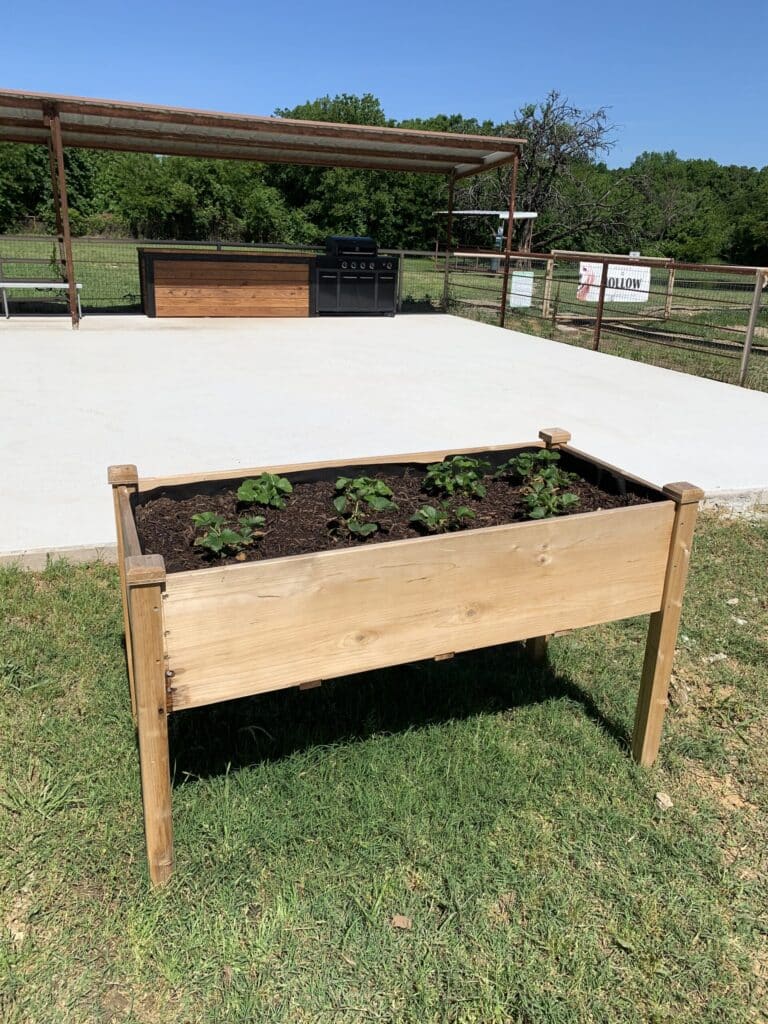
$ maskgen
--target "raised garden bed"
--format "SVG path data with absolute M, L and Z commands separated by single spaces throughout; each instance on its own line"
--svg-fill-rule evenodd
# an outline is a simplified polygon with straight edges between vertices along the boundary
M 555 429 L 540 432 L 540 441 L 489 448 L 163 478 L 139 479 L 135 466 L 111 466 L 132 707 L 138 730 L 148 861 L 153 883 L 169 878 L 173 857 L 167 715 L 180 710 L 292 686 L 308 687 L 338 676 L 514 641 L 526 641 L 535 657 L 545 656 L 547 634 L 641 614 L 652 614 L 632 744 L 634 758 L 650 765 L 658 751 L 694 522 L 701 491 L 689 484 L 672 484 L 660 489 L 568 446 L 569 433 Z

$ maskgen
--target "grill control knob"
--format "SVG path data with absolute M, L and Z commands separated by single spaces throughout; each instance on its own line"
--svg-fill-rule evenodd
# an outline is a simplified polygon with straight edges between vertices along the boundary
M 351 269 L 357 269 L 357 265 L 356 261 L 352 261 L 351 264 Z
M 343 269 L 347 269 L 348 264 L 347 261 L 342 261 L 341 264 L 341 268 Z
M 393 266 L 392 262 L 388 261 L 386 264 L 386 268 L 389 270 L 390 270 L 394 267 Z

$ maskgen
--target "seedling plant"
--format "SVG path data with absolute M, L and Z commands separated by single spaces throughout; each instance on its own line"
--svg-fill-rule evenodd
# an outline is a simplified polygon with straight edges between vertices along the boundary
M 437 534 L 460 529 L 476 517 L 476 512 L 466 505 L 453 505 L 460 496 L 482 499 L 488 494 L 485 479 L 492 474 L 490 462 L 464 455 L 457 455 L 427 466 L 423 487 L 435 494 L 436 500 L 417 509 L 409 519 L 412 524 L 428 534 Z M 580 498 L 567 489 L 577 477 L 559 467 L 560 454 L 547 448 L 533 452 L 524 452 L 511 458 L 495 471 L 494 478 L 513 478 L 522 481 L 523 498 L 529 519 L 539 519 L 560 515 L 575 509 Z M 398 511 L 391 488 L 379 478 L 361 477 L 340 477 L 336 480 L 333 504 L 336 513 L 335 528 L 362 540 L 382 529 L 380 513 Z M 196 534 L 194 544 L 214 555 L 245 558 L 244 549 L 254 545 L 264 534 L 265 516 L 243 512 L 234 523 L 215 511 L 195 514 L 192 519 Z M 276 474 L 264 473 L 241 482 L 237 492 L 240 503 L 284 510 L 293 488 L 289 480 Z
M 460 455 L 448 458 L 441 462 L 427 466 L 425 481 L 426 489 L 452 495 L 459 493 L 480 498 L 486 497 L 487 490 L 481 478 L 491 470 L 490 464 L 483 460 Z
M 537 453 L 525 452 L 512 458 L 498 469 L 496 475 L 502 477 L 513 473 L 522 479 L 524 499 L 530 519 L 540 519 L 560 515 L 573 509 L 579 502 L 579 496 L 565 489 L 576 479 L 576 475 L 563 470 L 557 465 L 561 453 L 547 449 L 540 449 Z
M 245 514 L 238 518 L 236 526 L 228 526 L 224 516 L 213 512 L 193 514 L 192 521 L 198 535 L 195 540 L 195 546 L 202 547 L 216 555 L 234 554 L 251 545 L 263 535 L 264 516 Z
M 374 514 L 386 511 L 395 511 L 398 507 L 393 498 L 393 492 L 383 481 L 368 477 L 349 478 L 339 477 L 335 486 L 338 493 L 333 502 L 340 524 L 350 533 L 362 539 L 378 531 L 381 525 Z
M 410 517 L 410 521 L 430 533 L 441 533 L 458 528 L 464 524 L 466 520 L 475 519 L 476 513 L 467 506 L 461 506 L 452 509 L 449 501 L 445 500 L 436 506 L 430 505 L 422 506 Z
M 285 495 L 291 494 L 293 490 L 291 483 L 286 478 L 266 472 L 255 478 L 249 478 L 242 482 L 238 489 L 237 494 L 239 501 L 282 509 L 286 506 Z

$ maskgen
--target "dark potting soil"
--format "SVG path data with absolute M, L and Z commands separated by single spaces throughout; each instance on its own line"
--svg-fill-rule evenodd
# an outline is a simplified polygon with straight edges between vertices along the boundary
M 425 536 L 425 531 L 409 522 L 411 515 L 424 504 L 439 505 L 440 496 L 423 490 L 424 473 L 418 469 L 407 468 L 402 476 L 380 472 L 370 474 L 387 483 L 392 490 L 399 510 L 370 515 L 381 525 L 377 532 L 362 541 L 339 529 L 332 503 L 337 493 L 333 479 L 294 483 L 293 493 L 287 496 L 286 508 L 281 510 L 239 503 L 236 494 L 237 486 L 227 486 L 215 492 L 191 493 L 186 489 L 183 497 L 165 493 L 150 497 L 136 508 L 136 523 L 143 552 L 162 555 L 168 572 L 172 572 L 357 546 Z M 236 525 L 238 515 L 244 512 L 263 514 L 265 518 L 264 535 L 241 553 L 246 557 L 233 555 L 217 556 L 194 544 L 196 534 L 191 517 L 206 510 L 224 515 L 228 525 Z M 521 483 L 488 476 L 484 480 L 488 492 L 482 500 L 462 495 L 449 499 L 452 507 L 467 506 L 475 512 L 475 518 L 467 520 L 462 529 L 475 529 L 528 520 Z M 580 499 L 571 514 L 647 503 L 651 499 L 634 493 L 612 494 L 589 482 L 577 478 L 567 489 Z

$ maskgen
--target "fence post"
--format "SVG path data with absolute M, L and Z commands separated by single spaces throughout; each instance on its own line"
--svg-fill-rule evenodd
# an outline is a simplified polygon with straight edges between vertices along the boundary
M 593 339 L 593 350 L 598 351 L 599 349 L 605 297 L 609 261 L 605 260 L 602 265 L 599 296 L 594 328 Z
M 442 304 L 443 312 L 447 312 L 448 308 L 449 286 L 450 254 L 447 248 L 445 254 L 444 270 L 443 293 Z
M 504 260 L 504 272 L 502 282 L 502 288 L 499 326 L 504 328 L 506 319 L 508 290 L 509 288 L 510 262 L 510 255 L 506 251 L 503 256 Z
M 757 268 L 755 278 L 755 285 L 748 324 L 746 331 L 739 374 L 738 383 L 741 387 L 745 385 L 757 319 L 760 311 L 763 289 L 768 283 L 768 270 Z
M 396 308 L 397 312 L 401 312 L 402 306 L 402 281 L 404 269 L 404 251 L 401 250 L 398 254 L 398 269 L 396 287 Z
M 560 282 L 558 282 L 555 292 L 555 296 L 552 308 L 552 337 L 557 333 L 557 320 L 560 301 Z
M 550 257 L 547 262 L 547 267 L 545 276 L 542 306 L 542 319 L 548 319 L 551 314 L 551 295 L 553 279 L 554 265 L 554 257 Z
M 664 319 L 666 320 L 670 319 L 672 311 L 672 303 L 675 278 L 675 267 L 673 265 L 669 267 L 668 275 L 667 290 L 665 299 L 664 314 Z

